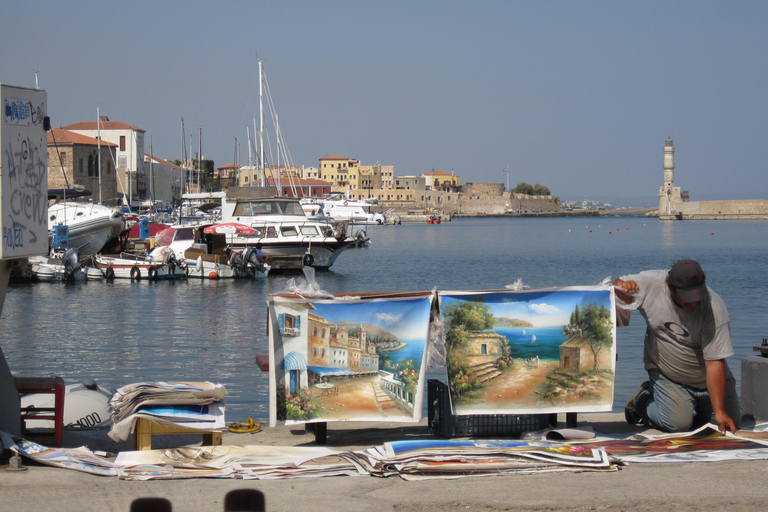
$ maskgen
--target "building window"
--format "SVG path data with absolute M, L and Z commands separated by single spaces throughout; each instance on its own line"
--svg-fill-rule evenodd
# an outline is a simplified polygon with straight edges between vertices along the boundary
M 65 166 L 67 162 L 67 157 L 66 153 L 62 152 L 59 155 L 62 167 L 63 166 Z
M 88 162 L 88 176 L 91 177 L 94 175 L 94 162 L 93 155 L 89 155 Z
M 120 152 L 121 151 L 126 151 L 126 137 L 124 136 L 120 136 L 119 143 Z

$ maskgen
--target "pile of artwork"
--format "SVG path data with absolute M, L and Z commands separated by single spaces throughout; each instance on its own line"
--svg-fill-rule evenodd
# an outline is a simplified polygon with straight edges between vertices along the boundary
M 292 294 L 274 295 L 269 297 L 270 373 L 270 425 L 353 420 L 416 421 L 421 419 L 424 388 L 424 365 L 430 351 L 444 354 L 453 408 L 456 415 L 497 414 L 535 414 L 611 411 L 613 399 L 615 360 L 615 314 L 613 288 L 609 285 L 512 291 L 436 292 L 323 296 L 315 299 Z M 445 335 L 429 336 L 436 331 Z
M 128 440 L 137 418 L 148 418 L 154 422 L 179 427 L 209 431 L 225 429 L 225 408 L 224 397 L 227 391 L 221 384 L 208 382 L 142 382 L 124 386 L 118 389 L 110 401 L 113 424 L 108 434 L 115 441 Z
M 50 448 L 26 441 L 15 444 L 7 433 L 0 432 L 0 438 L 5 446 L 27 457 L 43 464 L 129 480 L 213 478 L 269 479 L 332 476 L 356 476 L 399 477 L 408 480 L 564 471 L 613 471 L 628 462 L 694 462 L 768 459 L 768 441 L 764 432 L 758 440 L 731 434 L 723 437 L 711 423 L 694 432 L 653 436 L 636 436 L 626 439 L 597 438 L 591 441 L 564 442 L 538 441 L 435 440 L 429 439 L 390 442 L 363 450 L 342 452 L 320 447 L 233 445 L 122 452 L 114 460 L 95 454 L 84 447 L 74 449 Z

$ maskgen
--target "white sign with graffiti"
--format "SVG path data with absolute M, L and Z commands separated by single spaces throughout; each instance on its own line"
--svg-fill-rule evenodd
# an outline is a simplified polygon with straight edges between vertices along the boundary
M 47 140 L 45 122 L 47 111 L 47 93 L 43 90 L 26 88 L 0 84 L 0 101 L 4 106 L 4 114 L 0 122 L 0 215 L 2 227 L 2 243 L 0 247 L 0 259 L 10 259 L 48 253 L 47 198 Z

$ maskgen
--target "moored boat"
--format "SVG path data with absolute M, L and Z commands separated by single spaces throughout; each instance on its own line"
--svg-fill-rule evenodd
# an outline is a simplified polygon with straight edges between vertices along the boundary
M 121 253 L 117 256 L 96 255 L 94 258 L 103 275 L 108 279 L 129 279 L 138 281 L 143 279 L 154 280 L 181 279 L 186 277 L 186 261 L 178 260 L 172 250 L 168 248 L 158 248 L 147 256 L 143 256 L 130 253 Z
M 222 222 L 235 222 L 244 224 L 254 229 L 254 235 L 234 235 L 227 240 L 232 248 L 243 249 L 260 243 L 263 251 L 269 256 L 294 256 L 303 258 L 304 264 L 323 270 L 330 268 L 341 253 L 356 243 L 357 239 L 347 233 L 348 222 L 333 223 L 326 221 L 308 219 L 298 199 L 283 197 L 264 197 L 265 191 L 257 187 L 238 187 L 228 189 L 226 197 L 222 199 Z
M 63 225 L 68 226 L 68 247 L 78 249 L 81 255 L 98 254 L 109 240 L 117 238 L 123 232 L 125 221 L 122 213 L 119 208 L 90 203 L 71 201 L 60 201 L 48 207 L 48 225 L 49 233 L 53 233 L 55 227 Z

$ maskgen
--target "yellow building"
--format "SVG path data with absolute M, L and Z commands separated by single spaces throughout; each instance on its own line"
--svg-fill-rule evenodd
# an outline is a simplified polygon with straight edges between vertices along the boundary
M 334 188 L 352 190 L 360 189 L 360 167 L 359 160 L 355 160 L 340 156 L 328 155 L 320 158 L 318 172 L 320 180 L 332 183 Z

